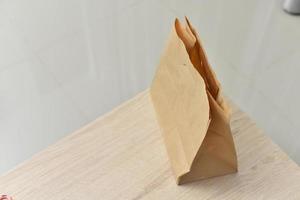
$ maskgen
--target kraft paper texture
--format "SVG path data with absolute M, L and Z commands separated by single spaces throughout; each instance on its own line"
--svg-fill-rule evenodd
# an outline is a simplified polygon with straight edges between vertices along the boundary
M 150 91 L 152 100 L 156 113 L 157 119 L 161 128 L 166 148 L 176 180 L 177 184 L 181 184 L 206 178 L 228 174 L 237 171 L 237 157 L 231 132 L 230 125 L 230 109 L 227 104 L 221 93 L 220 83 L 217 79 L 215 74 L 210 66 L 206 55 L 195 30 L 186 17 L 186 25 L 181 24 L 177 18 L 166 46 L 159 63 Z

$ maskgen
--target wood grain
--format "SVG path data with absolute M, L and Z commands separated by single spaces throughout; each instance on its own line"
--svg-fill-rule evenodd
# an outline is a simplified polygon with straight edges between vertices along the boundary
M 265 136 L 247 116 L 233 105 L 232 130 L 238 154 L 239 168 L 239 173 L 196 182 L 181 186 L 177 186 L 171 172 L 170 166 L 159 128 L 147 90 L 116 109 L 51 146 L 0 178 L 0 193 L 8 194 L 16 200 L 60 200 L 64 199 L 77 200 L 87 199 L 91 200 L 128 199 L 222 199 L 256 199 L 300 199 L 300 169 L 293 161 Z

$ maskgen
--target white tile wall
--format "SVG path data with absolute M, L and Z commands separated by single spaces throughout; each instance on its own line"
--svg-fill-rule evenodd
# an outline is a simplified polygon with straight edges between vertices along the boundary
M 230 97 L 257 122 L 260 127 L 293 158 L 300 164 L 299 120 L 300 106 L 299 79 L 300 67 L 300 17 L 288 15 L 281 10 L 281 1 L 257 0 L 250 1 L 242 0 L 160 0 L 115 0 L 111 1 L 97 0 L 1 0 L 0 5 L 0 175 L 60 138 L 94 119 L 148 87 L 151 82 L 159 57 L 175 17 L 189 16 L 192 22 L 199 32 L 211 62 L 223 86 L 226 95 Z

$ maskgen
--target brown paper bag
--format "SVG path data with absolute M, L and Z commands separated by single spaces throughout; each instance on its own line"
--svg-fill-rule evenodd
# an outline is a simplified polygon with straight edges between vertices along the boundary
M 230 112 L 227 104 L 221 94 L 220 85 L 208 62 L 207 58 L 196 32 L 187 19 L 186 20 L 187 25 L 183 26 L 176 18 L 168 43 L 162 56 L 150 90 L 152 100 L 156 113 L 157 118 L 163 133 L 164 140 L 173 171 L 175 175 L 177 183 L 180 184 L 201 179 L 228 174 L 237 171 L 237 158 L 230 127 Z

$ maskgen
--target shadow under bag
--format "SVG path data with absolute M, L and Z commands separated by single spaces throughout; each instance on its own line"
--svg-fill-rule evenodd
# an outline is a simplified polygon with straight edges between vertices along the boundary
M 230 125 L 230 110 L 225 100 L 222 96 L 220 86 L 215 74 L 209 64 L 205 53 L 195 29 L 191 25 L 187 18 L 184 26 L 176 19 L 166 46 L 163 53 L 150 90 L 151 97 L 156 113 L 157 119 L 161 128 L 166 148 L 176 180 L 177 184 L 181 184 L 206 178 L 228 174 L 237 171 L 237 157 L 231 132 Z

